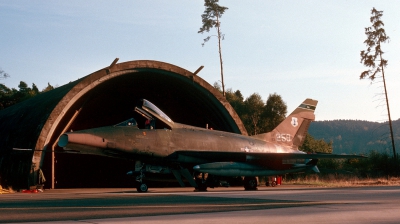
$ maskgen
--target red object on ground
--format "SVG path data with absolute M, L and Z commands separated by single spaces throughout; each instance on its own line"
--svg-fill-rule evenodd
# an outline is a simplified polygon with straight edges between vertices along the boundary
M 36 189 L 32 189 L 34 190 L 23 190 L 22 193 L 36 193 L 40 192 Z
M 277 185 L 281 185 L 282 181 L 282 176 L 277 176 L 276 180 L 277 179 L 276 181 Z

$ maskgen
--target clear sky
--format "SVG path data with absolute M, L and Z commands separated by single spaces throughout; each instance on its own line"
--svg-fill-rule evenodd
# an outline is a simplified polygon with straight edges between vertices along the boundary
M 334 0 L 328 1 L 312 1 L 220 0 L 220 4 L 229 8 L 221 18 L 221 27 L 226 39 L 222 43 L 225 86 L 234 90 L 240 90 L 245 98 L 256 92 L 266 101 L 269 94 L 276 93 L 282 96 L 290 112 L 306 98 L 318 99 L 319 103 L 316 112 L 316 120 L 354 119 L 374 121 L 387 121 L 387 115 L 381 82 L 371 85 L 369 80 L 359 80 L 360 73 L 366 69 L 360 62 L 360 50 L 366 50 L 364 28 L 371 25 L 369 20 L 372 7 L 384 11 L 382 19 L 391 41 L 383 45 L 384 57 L 390 62 L 385 72 L 393 121 L 400 118 L 400 1 L 369 0 L 357 1 Z M 201 15 L 204 11 L 203 0 L 163 0 L 101 1 L 97 0 L 41 1 L 16 1 L 0 0 L 0 67 L 11 77 L 0 82 L 15 89 L 22 80 L 30 86 L 35 83 L 41 91 L 48 84 L 61 86 L 110 65 L 115 58 L 120 58 L 119 62 L 138 60 L 157 60 L 173 64 L 193 72 L 201 65 L 206 66 L 198 75 L 212 84 L 220 79 L 217 39 L 213 38 L 202 47 L 201 43 L 207 35 L 197 33 L 202 24 Z M 213 29 L 211 35 L 217 34 Z

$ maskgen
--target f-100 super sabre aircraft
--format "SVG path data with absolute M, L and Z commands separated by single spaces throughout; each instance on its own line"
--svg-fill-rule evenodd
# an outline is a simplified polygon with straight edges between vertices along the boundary
M 135 168 L 130 174 L 136 175 L 137 187 L 138 192 L 147 192 L 146 177 L 153 173 L 162 174 L 173 174 L 181 186 L 185 186 L 183 179 L 187 180 L 192 186 L 201 191 L 213 186 L 222 177 L 244 177 L 243 183 L 246 190 L 257 190 L 257 176 L 273 176 L 289 173 L 311 171 L 318 172 L 317 163 L 319 158 L 353 158 L 361 156 L 349 155 L 319 154 L 307 154 L 297 149 L 304 141 L 309 125 L 315 118 L 314 111 L 317 104 L 317 100 L 307 99 L 302 103 L 282 122 L 272 132 L 251 136 L 246 136 L 234 133 L 213 130 L 191 126 L 174 122 L 163 112 L 149 101 L 143 99 L 135 109 L 140 115 L 144 116 L 147 120 L 145 129 L 139 129 L 136 121 L 132 118 L 116 125 L 65 133 L 59 138 L 58 145 L 66 149 L 78 151 L 85 154 L 92 154 L 122 158 L 131 158 L 136 161 Z M 155 129 L 155 119 L 165 124 L 163 129 Z

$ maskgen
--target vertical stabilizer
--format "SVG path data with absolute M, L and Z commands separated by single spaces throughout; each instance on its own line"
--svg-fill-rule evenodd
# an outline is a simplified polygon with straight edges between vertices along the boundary
M 283 145 L 291 146 L 296 149 L 303 144 L 309 126 L 311 122 L 315 120 L 314 112 L 318 101 L 311 99 L 307 99 L 302 103 L 283 121 L 272 131 L 267 133 L 253 136 L 253 137 L 267 141 Z

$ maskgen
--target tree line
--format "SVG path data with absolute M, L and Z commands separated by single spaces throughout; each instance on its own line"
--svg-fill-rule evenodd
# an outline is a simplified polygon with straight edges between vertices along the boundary
M 287 108 L 286 103 L 282 100 L 281 96 L 275 93 L 269 94 L 268 98 L 264 104 L 262 97 L 257 93 L 253 93 L 248 98 L 244 98 L 240 90 L 233 91 L 231 88 L 226 91 L 226 98 L 241 119 L 249 135 L 255 135 L 272 131 L 274 128 L 286 118 Z M 214 87 L 221 92 L 221 87 L 218 83 L 214 83 Z
M 349 159 L 321 159 L 318 163 L 318 167 L 321 172 L 319 175 L 329 175 L 333 173 L 336 174 L 342 174 L 350 176 L 356 176 L 360 178 L 368 178 L 391 177 L 398 177 L 400 174 L 400 159 L 391 157 L 393 156 L 389 153 L 375 151 L 373 150 L 366 154 L 367 158 Z
M 33 83 L 31 87 L 28 86 L 26 82 L 20 81 L 19 86 L 18 84 L 18 89 L 12 88 L 10 88 L 5 85 L 1 83 L 0 84 L 0 110 L 4 109 L 11 106 L 28 99 L 33 97 L 41 93 L 49 91 L 56 88 L 49 84 L 49 82 L 47 87 L 39 91 L 38 87 Z
M 334 153 L 339 154 L 343 153 L 350 154 L 367 154 L 371 151 L 374 150 L 378 152 L 384 152 L 392 155 L 390 135 L 388 126 L 388 122 L 382 122 L 384 123 L 356 120 L 334 120 L 332 121 L 317 121 L 310 124 L 309 133 L 316 138 L 332 142 L 333 144 Z M 400 119 L 399 119 L 392 122 L 395 142 L 396 146 L 400 144 Z

